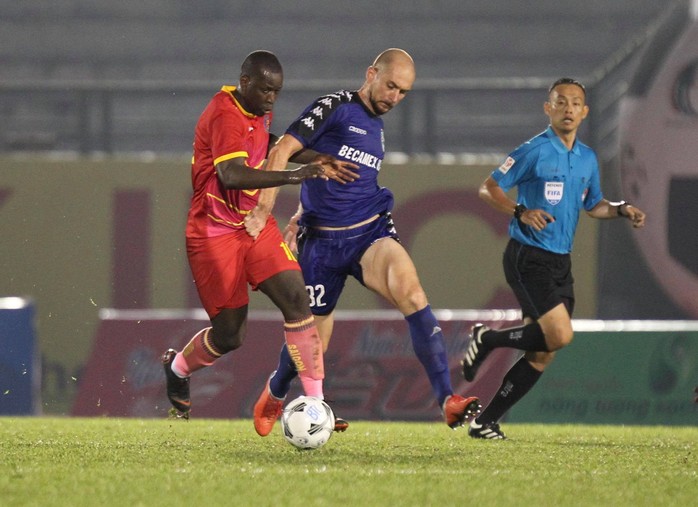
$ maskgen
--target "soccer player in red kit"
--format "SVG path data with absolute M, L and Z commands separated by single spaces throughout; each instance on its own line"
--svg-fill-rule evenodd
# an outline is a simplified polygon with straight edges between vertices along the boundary
M 296 363 L 306 395 L 323 398 L 322 383 L 324 376 L 322 345 L 309 306 L 309 300 L 297 261 L 283 240 L 275 219 L 270 215 L 263 229 L 253 237 L 245 230 L 245 221 L 258 203 L 259 189 L 297 183 L 309 178 L 332 179 L 341 183 L 351 181 L 357 176 L 350 170 L 353 164 L 337 162 L 334 158 L 308 151 L 293 161 L 306 164 L 294 170 L 267 171 L 264 164 L 269 148 L 277 139 L 270 132 L 272 109 L 284 82 L 282 68 L 275 54 L 266 51 L 255 51 L 246 57 L 242 65 L 238 86 L 224 86 L 212 99 L 199 118 L 195 131 L 192 176 L 193 193 L 186 229 L 187 255 L 201 301 L 212 325 L 198 332 L 181 351 L 167 350 L 163 356 L 168 398 L 180 415 L 188 417 L 191 406 L 189 383 L 191 374 L 214 363 L 219 357 L 242 346 L 246 328 L 249 298 L 247 284 L 267 295 L 283 314 L 285 343 Z M 283 401 L 270 397 L 255 417 L 255 427 L 260 434 L 267 434 L 280 414 Z

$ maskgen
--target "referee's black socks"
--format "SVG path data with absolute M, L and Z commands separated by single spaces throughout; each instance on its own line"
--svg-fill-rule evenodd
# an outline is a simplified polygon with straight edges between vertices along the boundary
M 502 416 L 532 388 L 542 375 L 542 372 L 536 369 L 522 356 L 511 368 L 504 377 L 501 386 L 489 404 L 479 417 L 475 421 L 480 424 L 499 421 Z
M 538 323 L 533 323 L 522 326 L 499 330 L 489 330 L 482 335 L 482 344 L 491 349 L 504 347 L 527 351 L 544 352 L 549 350 L 546 344 L 545 338 L 542 329 Z

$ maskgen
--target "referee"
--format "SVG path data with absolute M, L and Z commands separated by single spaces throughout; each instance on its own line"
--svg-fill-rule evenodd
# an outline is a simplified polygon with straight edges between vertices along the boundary
M 598 162 L 594 151 L 577 139 L 578 128 L 588 114 L 585 86 L 573 79 L 561 77 L 550 86 L 544 108 L 550 123 L 547 129 L 511 152 L 502 165 L 493 171 L 479 189 L 479 196 L 493 207 L 511 217 L 509 228 L 510 239 L 504 253 L 503 264 L 505 276 L 521 307 L 524 325 L 504 330 L 493 330 L 481 324 L 473 326 L 470 342 L 462 362 L 464 378 L 469 382 L 475 379 L 478 368 L 493 349 L 506 346 L 524 351 L 523 357 L 505 374 L 501 386 L 488 406 L 470 425 L 469 434 L 472 438 L 506 439 L 498 424 L 501 417 L 533 387 L 558 350 L 569 344 L 573 339 L 572 316 L 575 303 L 570 255 L 580 212 L 583 208 L 590 217 L 599 219 L 628 218 L 636 229 L 644 225 L 646 213 L 626 202 L 610 202 L 604 198 L 600 187 Z M 516 187 L 518 193 L 517 202 L 512 201 L 505 192 Z

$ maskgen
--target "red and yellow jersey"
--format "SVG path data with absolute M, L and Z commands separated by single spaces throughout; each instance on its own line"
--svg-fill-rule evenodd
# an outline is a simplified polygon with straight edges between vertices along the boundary
M 214 96 L 202 113 L 196 125 L 193 146 L 192 171 L 191 173 L 193 192 L 186 230 L 186 237 L 212 237 L 244 228 L 244 218 L 257 204 L 260 190 L 225 190 L 218 178 L 215 167 L 219 162 L 244 156 L 246 165 L 255 169 L 261 169 L 267 154 L 272 113 L 260 117 L 246 111 L 233 96 L 234 86 L 223 86 L 221 90 Z

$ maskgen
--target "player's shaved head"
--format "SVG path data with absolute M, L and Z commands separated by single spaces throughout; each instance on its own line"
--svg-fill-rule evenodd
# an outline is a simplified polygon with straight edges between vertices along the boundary
M 366 71 L 366 79 L 359 91 L 359 95 L 364 103 L 375 115 L 382 115 L 389 111 L 402 100 L 411 89 L 415 79 L 415 66 L 412 57 L 404 50 L 397 48 L 389 48 L 380 53 Z
M 246 111 L 258 116 L 265 115 L 272 111 L 275 102 L 283 86 L 283 73 L 281 65 L 276 56 L 269 51 L 257 50 L 247 55 L 242 64 L 239 85 L 232 93 Z
M 405 65 L 414 68 L 414 62 L 411 56 L 404 50 L 397 48 L 389 48 L 380 53 L 375 59 L 372 66 L 377 68 L 379 70 L 383 70 L 394 65 Z
M 250 77 L 267 72 L 281 74 L 283 73 L 281 64 L 275 54 L 269 51 L 263 50 L 255 50 L 246 57 L 241 66 L 241 76 L 246 76 Z

